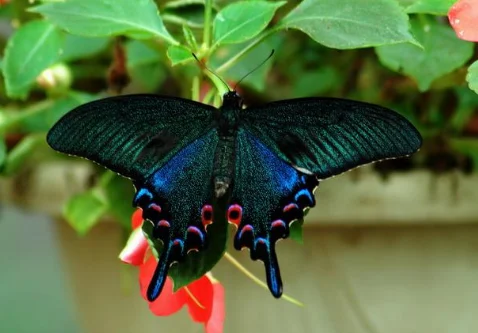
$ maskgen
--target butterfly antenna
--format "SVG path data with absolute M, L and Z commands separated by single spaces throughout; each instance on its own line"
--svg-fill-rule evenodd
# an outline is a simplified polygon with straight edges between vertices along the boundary
M 235 85 L 233 89 L 233 91 L 235 91 L 237 86 L 248 76 L 254 72 L 270 59 L 273 55 L 275 51 L 273 48 L 269 56 L 258 65 L 255 68 L 249 72 L 238 81 Z
M 228 91 L 230 91 L 228 84 L 217 74 L 209 68 L 202 62 L 200 61 L 194 53 L 192 53 L 193 56 L 200 65 L 200 66 L 204 68 L 216 77 L 224 84 Z

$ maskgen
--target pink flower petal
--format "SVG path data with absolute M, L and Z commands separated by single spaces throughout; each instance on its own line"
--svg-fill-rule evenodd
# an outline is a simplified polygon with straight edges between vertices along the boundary
M 458 0 L 450 9 L 448 13 L 449 22 L 455 31 L 458 37 L 459 38 L 464 40 L 478 42 L 478 0 Z
M 149 245 L 143 233 L 141 227 L 133 231 L 130 236 L 125 247 L 123 249 L 119 255 L 120 260 L 126 263 L 137 266 L 144 263 L 144 259 L 146 252 L 149 248 Z
M 160 295 L 155 301 L 149 303 L 150 310 L 157 316 L 167 316 L 175 313 L 178 311 L 187 303 L 188 297 L 183 287 L 175 293 L 173 293 L 173 284 L 172 279 L 168 277 Z M 147 289 L 155 269 L 157 262 L 154 256 L 151 256 L 140 268 L 140 285 L 142 297 L 146 299 L 146 295 Z
M 213 293 L 214 295 L 213 300 L 212 311 L 211 315 L 209 319 L 205 325 L 205 329 L 206 333 L 222 333 L 224 325 L 225 317 L 225 300 L 224 293 L 225 295 L 224 287 L 219 283 L 213 283 Z

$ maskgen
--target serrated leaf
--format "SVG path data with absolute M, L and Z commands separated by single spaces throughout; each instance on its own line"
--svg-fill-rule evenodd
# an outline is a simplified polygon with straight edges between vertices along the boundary
M 96 54 L 101 52 L 106 49 L 109 43 L 109 39 L 103 37 L 99 38 L 79 36 L 76 35 L 66 34 L 60 58 L 60 61 L 64 62 L 68 62 L 76 60 L 90 57 Z
M 166 29 L 161 18 L 157 7 L 153 0 L 67 0 L 69 1 L 46 3 L 32 8 L 31 11 L 42 14 L 52 22 L 69 32 L 77 35 L 93 37 L 103 37 L 117 35 L 126 35 L 133 38 L 144 39 L 158 37 L 172 44 L 178 44 Z
M 226 203 L 223 199 L 222 202 L 214 204 L 213 217 L 213 223 L 207 227 L 207 233 L 209 241 L 208 247 L 204 250 L 200 252 L 190 252 L 182 263 L 171 266 L 169 273 L 174 282 L 174 290 L 176 291 L 180 288 L 189 284 L 210 271 L 223 256 L 225 251 L 228 238 L 228 232 L 229 224 L 225 218 L 226 214 L 224 207 L 226 207 Z
M 407 42 L 417 44 L 415 40 L 409 31 L 408 17 L 403 11 L 396 0 L 376 0 L 372 2 L 368 0 L 304 0 L 285 17 L 279 23 L 278 28 L 286 29 L 290 28 L 301 30 L 317 42 L 329 47 L 340 49 L 350 49 Z
M 198 45 L 195 37 L 193 32 L 192 31 L 188 26 L 184 25 L 182 27 L 184 37 L 189 46 L 191 50 L 195 51 L 198 50 Z
M 472 116 L 476 113 L 475 111 L 478 106 L 478 95 L 469 89 L 465 87 L 458 87 L 454 89 L 458 99 L 458 103 L 450 120 L 449 121 L 450 126 L 457 132 L 460 132 L 469 122 Z
M 26 132 L 46 132 L 65 114 L 74 108 L 82 104 L 92 101 L 95 97 L 89 94 L 80 92 L 70 92 L 67 96 L 61 97 L 49 104 L 44 104 L 44 107 L 37 108 L 35 113 L 31 113 L 28 117 L 22 117 L 22 119 L 19 123 L 21 129 Z
M 137 40 L 132 40 L 127 42 L 125 47 L 126 51 L 127 59 L 127 65 L 128 69 L 132 69 L 132 68 L 147 64 L 155 63 L 161 60 L 161 55 L 155 50 L 141 41 Z
M 168 46 L 167 55 L 171 62 L 172 66 L 174 66 L 194 59 L 192 55 L 192 51 L 187 48 L 183 46 L 177 46 L 173 45 L 169 47 Z
M 434 80 L 464 65 L 471 58 L 473 51 L 473 44 L 457 39 L 453 30 L 447 25 L 441 24 L 435 20 L 417 19 L 411 20 L 412 26 L 412 30 L 418 41 L 423 45 L 424 49 L 405 43 L 379 47 L 376 48 L 376 52 L 382 64 L 391 69 L 398 72 L 402 72 L 414 78 L 418 85 L 419 91 L 426 91 L 431 85 Z
M 468 81 L 469 88 L 473 90 L 474 92 L 478 94 L 478 61 L 476 61 L 471 65 L 469 66 L 466 78 L 467 83 Z
M 127 67 L 133 81 L 137 83 L 141 86 L 142 90 L 150 92 L 155 91 L 166 78 L 166 72 L 163 58 L 160 53 L 150 47 L 141 41 L 133 40 L 126 43 L 127 63 Z
M 63 213 L 66 220 L 79 235 L 84 235 L 95 225 L 99 222 L 101 217 L 107 212 L 108 206 L 104 198 L 102 197 L 97 189 L 92 189 L 92 190 L 73 196 L 64 207 Z
M 300 244 L 304 244 L 303 239 L 303 226 L 304 220 L 302 219 L 303 220 L 298 220 L 293 222 L 290 226 L 290 232 L 289 237 L 293 240 Z
M 0 137 L 0 173 L 3 169 L 3 167 L 6 159 L 7 153 L 7 149 L 5 141 L 3 137 Z
M 9 176 L 13 174 L 20 169 L 26 160 L 34 154 L 38 147 L 45 143 L 44 135 L 29 135 L 22 139 L 6 156 L 2 170 L 2 174 Z
M 473 161 L 473 165 L 475 170 L 477 170 L 478 168 L 478 139 L 474 138 L 452 138 L 450 141 L 450 146 L 455 150 L 461 153 L 470 157 Z
M 213 23 L 214 37 L 214 43 L 213 48 L 223 44 L 244 42 L 254 37 L 264 30 L 274 16 L 276 10 L 285 4 L 285 1 L 272 2 L 260 1 L 242 1 L 229 5 L 217 13 Z
M 445 16 L 448 12 L 451 7 L 457 0 L 418 0 L 406 8 L 406 12 L 411 14 L 416 13 L 420 13 L 436 15 L 441 15 Z
M 213 223 L 207 227 L 207 232 L 209 243 L 207 248 L 200 252 L 191 251 L 182 262 L 173 264 L 169 270 L 168 275 L 174 280 L 174 291 L 189 284 L 211 270 L 223 256 L 225 251 L 228 237 L 228 223 L 225 218 L 226 214 L 225 210 L 220 207 L 226 207 L 226 202 L 222 201 L 214 205 L 214 211 Z M 155 256 L 158 257 L 163 247 L 161 241 L 152 238 L 153 224 L 147 221 L 141 225 Z
M 340 83 L 340 74 L 334 67 L 330 66 L 325 66 L 313 71 L 305 71 L 301 72 L 293 82 L 293 96 L 297 98 L 304 97 L 308 97 L 320 94 L 322 94 L 335 87 Z
M 5 51 L 5 56 L 3 62 L 3 71 L 6 85 L 7 95 L 13 98 L 25 98 L 38 75 L 45 69 L 56 62 L 59 59 L 62 42 L 62 37 L 60 32 L 55 26 L 48 22 L 44 21 L 32 21 L 18 28 L 8 41 Z
M 132 205 L 132 198 L 134 195 L 134 190 L 130 180 L 124 178 L 115 174 L 109 182 L 104 186 L 102 188 L 104 192 L 108 207 L 108 212 L 110 212 L 121 225 L 127 229 L 131 229 L 131 217 L 135 210 L 135 209 Z
M 250 74 L 241 82 L 240 86 L 244 86 L 246 85 L 258 91 L 263 91 L 266 86 L 265 84 L 267 75 L 272 66 L 273 62 L 269 60 L 252 73 L 250 73 L 257 66 L 261 59 L 265 59 L 270 54 L 271 50 L 276 49 L 284 39 L 282 35 L 274 34 L 264 40 L 247 54 L 241 58 L 241 60 L 223 74 L 223 77 L 236 82 L 244 77 L 245 75 Z M 210 66 L 214 69 L 235 55 L 247 46 L 247 42 L 243 44 L 234 44 L 221 47 L 219 51 L 214 53 L 210 61 Z

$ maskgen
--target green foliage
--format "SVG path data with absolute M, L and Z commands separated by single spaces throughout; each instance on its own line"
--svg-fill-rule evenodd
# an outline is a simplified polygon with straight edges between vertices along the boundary
M 418 13 L 426 14 L 441 15 L 447 15 L 448 11 L 452 5 L 457 1 L 455 0 L 417 0 L 410 5 L 406 8 L 406 12 L 411 14 Z
M 275 11 L 286 3 L 283 1 L 278 2 L 254 1 L 245 1 L 231 4 L 220 11 L 216 16 L 213 23 L 213 27 L 214 35 L 212 49 L 222 44 L 237 43 L 245 42 L 256 36 L 264 29 L 274 16 Z
M 468 73 L 466 79 L 469 85 L 470 89 L 471 89 L 477 93 L 478 93 L 478 61 L 475 61 L 468 69 Z
M 368 0 L 326 0 L 322 1 L 310 0 L 305 0 L 285 17 L 279 24 L 279 28 L 293 28 L 303 31 L 316 41 L 328 47 L 342 49 L 348 49 L 406 42 L 418 44 L 409 31 L 408 18 L 395 0 L 375 0 L 372 6 Z
M 70 199 L 64 208 L 63 212 L 66 220 L 80 235 L 84 235 L 101 220 L 104 216 L 108 215 L 112 216 L 127 229 L 130 229 L 131 222 L 131 216 L 134 210 L 131 206 L 132 197 L 134 193 L 131 183 L 127 180 L 114 174 L 110 171 L 106 171 L 95 186 L 86 192 L 77 194 Z
M 32 12 L 40 13 L 53 23 L 71 33 L 83 36 L 98 37 L 121 35 L 144 39 L 158 37 L 170 43 L 175 43 L 175 41 L 166 29 L 155 4 L 152 0 L 138 0 L 134 1 L 126 0 L 67 0 L 69 1 L 51 2 L 40 5 L 31 9 Z
M 8 97 L 13 97 L 26 98 L 27 95 L 36 78 L 44 69 L 53 64 L 60 58 L 61 36 L 59 29 L 52 24 L 46 21 L 31 21 L 17 30 L 13 36 L 9 39 L 5 50 L 5 54 L 3 64 L 3 71 L 5 78 L 7 93 Z
M 100 219 L 107 211 L 107 204 L 102 194 L 98 189 L 95 188 L 86 192 L 78 194 L 72 197 L 66 205 L 63 212 L 67 221 L 76 232 L 80 235 L 85 235 L 94 225 L 98 223 Z
M 245 77 L 238 87 L 248 103 L 261 103 L 276 99 L 322 95 L 365 100 L 397 109 L 412 121 L 427 139 L 421 154 L 429 154 L 427 143 L 434 143 L 439 137 L 454 153 L 470 157 L 478 168 L 478 141 L 471 125 L 477 118 L 478 96 L 465 86 L 466 80 L 473 91 L 478 92 L 478 64 L 472 64 L 465 75 L 467 62 L 473 57 L 473 44 L 458 39 L 444 17 L 454 0 L 368 0 L 240 1 L 182 0 L 165 1 L 140 0 L 68 0 L 35 2 L 21 1 L 0 7 L 0 16 L 15 24 L 13 34 L 1 41 L 4 48 L 1 64 L 3 79 L 0 91 L 3 106 L 0 110 L 0 171 L 2 176 L 13 176 L 24 164 L 59 157 L 48 150 L 44 138 L 46 132 L 59 117 L 78 105 L 105 95 L 113 89 L 115 81 L 131 79 L 125 91 L 172 94 L 220 104 L 219 92 L 227 90 L 223 83 L 195 61 L 192 53 L 232 86 Z M 130 228 L 132 183 L 110 172 L 104 172 L 90 189 L 73 197 L 64 208 L 65 219 L 81 234 L 85 234 L 105 216 L 112 217 L 126 228 Z M 187 261 L 171 268 L 176 288 L 187 284 L 214 266 L 225 250 L 227 225 L 222 214 L 208 229 L 208 234 L 224 236 L 210 239 L 209 250 L 190 254 Z M 302 243 L 302 220 L 291 225 L 291 238 Z M 253 69 L 270 54 L 272 48 L 276 50 L 274 57 L 252 73 Z
M 456 38 L 455 34 L 450 28 L 443 25 L 432 19 L 412 20 L 412 30 L 416 38 L 423 45 L 423 49 L 414 45 L 404 43 L 395 45 L 378 47 L 376 50 L 381 62 L 390 69 L 410 75 L 417 81 L 420 91 L 424 91 L 428 90 L 434 80 L 464 65 L 471 57 L 473 53 L 473 44 L 468 42 L 464 42 Z

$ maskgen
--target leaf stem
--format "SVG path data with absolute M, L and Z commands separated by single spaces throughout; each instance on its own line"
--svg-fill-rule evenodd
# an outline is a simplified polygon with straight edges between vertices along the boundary
M 268 290 L 268 288 L 267 284 L 262 281 L 258 278 L 252 273 L 243 266 L 233 257 L 227 252 L 225 252 L 224 256 L 231 264 L 237 268 L 243 273 L 257 284 L 267 290 Z M 282 298 L 287 301 L 298 306 L 303 307 L 304 305 L 303 303 L 285 294 L 283 294 Z
M 279 29 L 275 27 L 273 28 L 265 31 L 252 42 L 233 57 L 216 69 L 216 73 L 220 73 L 225 71 L 234 65 L 237 61 L 248 53 L 258 45 L 264 40 Z
M 204 25 L 203 36 L 203 47 L 207 49 L 209 48 L 211 41 L 211 31 L 212 9 L 212 5 L 213 1 L 211 0 L 206 0 L 205 3 Z
M 200 81 L 198 76 L 197 75 L 193 77 L 192 86 L 192 100 L 196 101 L 200 101 Z

